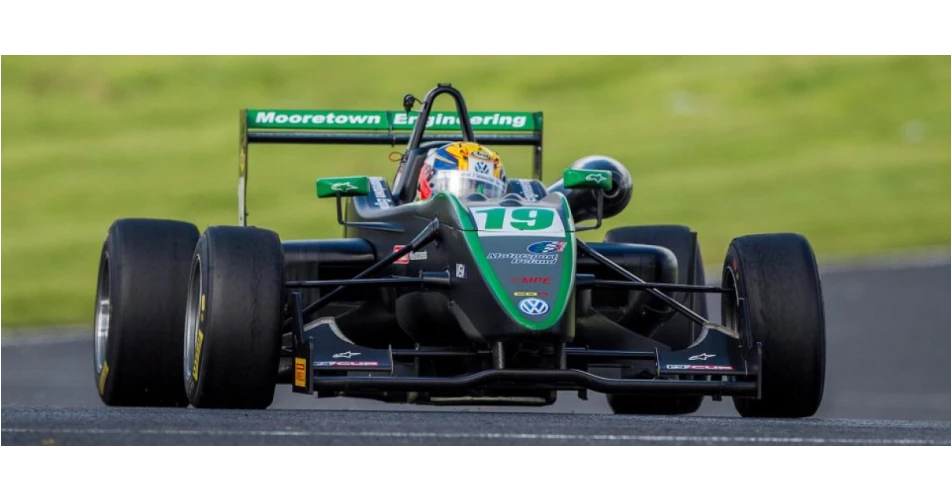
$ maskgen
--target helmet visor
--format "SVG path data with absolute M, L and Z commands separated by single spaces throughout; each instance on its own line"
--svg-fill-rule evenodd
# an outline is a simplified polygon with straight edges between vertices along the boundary
M 451 193 L 460 198 L 474 193 L 483 195 L 488 199 L 500 198 L 505 192 L 505 183 L 501 180 L 482 174 L 477 174 L 472 172 L 456 170 L 437 170 L 432 177 L 433 191 Z

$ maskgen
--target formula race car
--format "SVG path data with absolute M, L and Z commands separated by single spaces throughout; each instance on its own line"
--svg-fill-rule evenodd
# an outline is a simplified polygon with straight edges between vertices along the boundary
M 101 253 L 95 309 L 95 383 L 105 405 L 260 409 L 271 406 L 277 384 L 288 384 L 293 392 L 324 397 L 359 397 L 399 403 L 462 405 L 551 405 L 563 391 L 606 393 L 612 410 L 624 414 L 682 414 L 697 411 L 705 396 L 730 396 L 742 416 L 801 417 L 813 415 L 820 404 L 824 385 L 825 327 L 821 285 L 812 248 L 803 236 L 789 233 L 740 236 L 730 243 L 717 285 L 707 285 L 696 233 L 680 224 L 612 228 L 601 242 L 585 242 L 580 236 L 623 210 L 632 198 L 632 178 L 624 166 L 607 156 L 589 156 L 576 162 L 551 186 L 542 185 L 542 113 L 469 112 L 459 90 L 441 83 L 420 100 L 407 94 L 400 112 L 241 110 L 237 226 L 210 226 L 201 235 L 194 224 L 170 220 L 120 219 L 111 224 Z M 249 225 L 246 199 L 250 143 L 407 145 L 392 184 L 382 177 L 351 176 L 317 179 L 316 196 L 335 201 L 341 239 L 282 241 L 275 232 Z M 501 196 L 438 194 L 423 201 L 414 199 L 427 152 L 454 141 L 532 147 L 532 179 L 507 179 Z M 722 325 L 709 320 L 704 293 L 720 295 Z M 456 113 L 433 111 L 435 98 L 452 98 Z

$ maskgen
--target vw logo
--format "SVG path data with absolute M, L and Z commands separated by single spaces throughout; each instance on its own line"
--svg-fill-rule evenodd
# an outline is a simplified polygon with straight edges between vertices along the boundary
M 522 300 L 518 304 L 519 308 L 524 314 L 532 316 L 538 316 L 546 314 L 549 310 L 549 305 L 544 300 L 536 298 L 527 298 Z

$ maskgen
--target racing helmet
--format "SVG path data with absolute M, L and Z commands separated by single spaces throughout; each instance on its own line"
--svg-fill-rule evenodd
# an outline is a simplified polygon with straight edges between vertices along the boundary
M 502 197 L 506 189 L 506 178 L 504 166 L 496 153 L 476 143 L 470 142 L 454 142 L 429 151 L 420 171 L 417 187 L 416 201 L 427 200 L 437 193 L 442 192 L 450 193 L 458 197 L 464 197 L 474 194 L 480 194 L 489 199 Z

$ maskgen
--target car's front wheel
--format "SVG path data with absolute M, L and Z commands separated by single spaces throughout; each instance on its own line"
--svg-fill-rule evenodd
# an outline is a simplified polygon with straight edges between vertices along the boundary
M 178 221 L 146 219 L 121 219 L 114 222 L 109 229 L 101 253 L 94 313 L 93 364 L 96 386 L 103 403 L 113 406 L 187 406 L 179 364 L 182 342 L 181 329 L 191 257 L 199 237 L 198 229 L 192 224 Z
M 825 324 L 821 285 L 814 253 L 806 238 L 797 233 L 749 235 L 736 238 L 730 243 L 723 269 L 723 286 L 736 292 L 723 295 L 722 314 L 724 324 L 742 333 L 749 327 L 753 342 L 762 344 L 762 394 L 760 399 L 735 397 L 733 401 L 738 412 L 744 417 L 806 417 L 815 414 L 822 400 L 825 372 Z M 739 306 L 741 298 L 747 302 L 748 314 L 743 314 Z
M 208 228 L 201 237 L 195 250 L 189 275 L 181 371 L 190 403 L 195 407 L 260 409 L 268 407 L 272 402 L 277 379 L 281 342 L 281 309 L 284 301 L 283 252 L 277 233 L 257 228 L 218 226 Z

